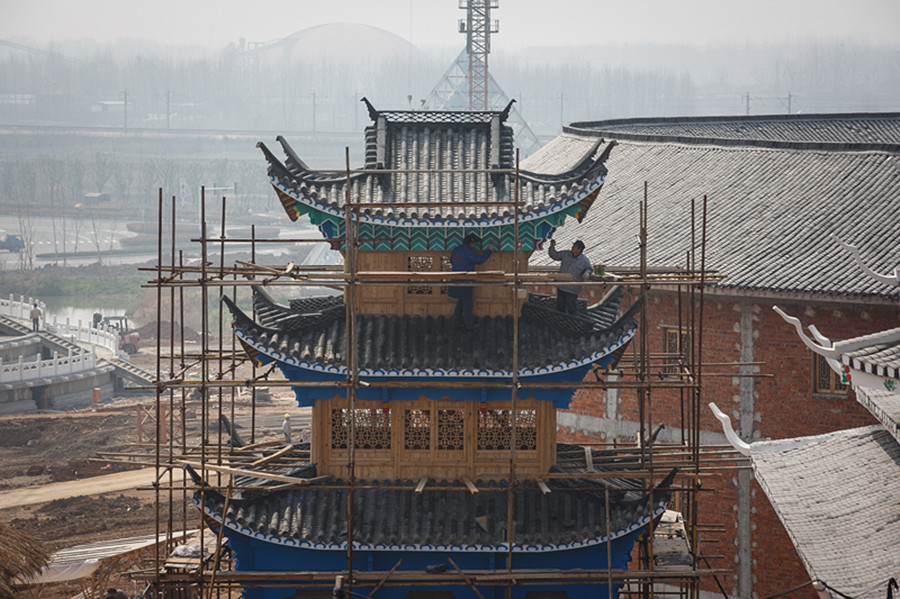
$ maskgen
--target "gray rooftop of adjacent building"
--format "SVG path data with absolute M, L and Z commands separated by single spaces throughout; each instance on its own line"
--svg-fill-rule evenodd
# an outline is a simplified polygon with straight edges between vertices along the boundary
M 833 233 L 859 248 L 866 263 L 877 272 L 888 272 L 900 263 L 900 244 L 895 231 L 900 230 L 900 114 L 811 115 L 758 117 L 714 117 L 674 119 L 638 119 L 570 124 L 561 135 L 522 163 L 522 168 L 561 172 L 584 155 L 599 139 L 614 143 L 605 164 L 609 174 L 591 211 L 580 225 L 561 228 L 556 236 L 563 245 L 582 238 L 592 262 L 628 266 L 638 264 L 638 204 L 648 183 L 649 258 L 651 265 L 683 266 L 691 246 L 691 201 L 696 201 L 698 245 L 702 198 L 708 197 L 707 267 L 728 276 L 719 287 L 751 290 L 857 296 L 896 296 L 898 290 L 870 279 L 857 268 L 849 254 L 829 237 Z M 544 254 L 535 254 L 535 262 L 551 264 Z
M 753 443 L 751 453 L 756 476 L 792 539 L 812 578 L 821 580 L 844 595 L 860 599 L 883 598 L 889 578 L 900 574 L 896 557 L 897 541 L 900 537 L 900 503 L 897 499 L 896 478 L 900 461 L 900 445 L 884 427 L 877 425 L 810 437 Z

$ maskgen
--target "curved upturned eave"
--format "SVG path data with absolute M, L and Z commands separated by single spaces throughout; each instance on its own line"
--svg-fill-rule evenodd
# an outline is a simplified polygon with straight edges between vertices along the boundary
M 362 367 L 357 369 L 358 376 L 374 379 L 432 380 L 437 379 L 445 379 L 449 381 L 491 379 L 511 380 L 513 376 L 512 370 L 487 369 L 456 369 L 382 368 L 374 369 Z M 517 374 L 519 379 L 536 379 L 546 376 L 555 375 L 585 367 L 602 360 L 630 342 L 636 332 L 636 326 L 624 331 L 616 341 L 589 355 L 575 358 L 568 361 L 532 368 L 519 368 Z M 341 379 L 345 379 L 349 371 L 343 364 L 325 364 L 298 359 L 274 350 L 250 336 L 242 329 L 235 327 L 234 332 L 238 339 L 256 352 L 278 363 Z
M 460 219 L 448 216 L 421 218 L 399 218 L 378 216 L 362 211 L 357 215 L 353 213 L 352 218 L 355 222 L 377 225 L 408 228 L 482 228 L 508 226 L 513 225 L 517 220 L 514 214 L 485 219 L 468 217 Z M 520 210 L 517 221 L 523 223 L 551 217 L 577 207 L 573 216 L 582 219 L 601 190 L 605 175 L 599 175 L 574 195 L 554 204 L 547 208 Z M 296 188 L 288 187 L 275 175 L 270 174 L 270 182 L 276 190 L 294 202 L 302 204 L 309 209 L 342 220 L 346 218 L 345 210 L 318 201 L 312 194 L 306 195 L 299 193 Z M 287 205 L 284 198 L 280 198 L 286 210 L 291 217 L 291 210 L 299 214 L 299 209 Z M 422 209 L 428 210 L 429 204 L 423 202 Z M 371 204 L 375 209 L 380 204 Z
M 276 350 L 248 333 L 249 329 L 257 329 L 270 336 L 281 334 L 281 330 L 257 324 L 228 297 L 224 296 L 223 301 L 233 316 L 233 330 L 238 339 L 257 360 L 261 356 L 288 367 L 306 370 L 319 376 L 332 377 L 336 380 L 346 378 L 349 371 L 343 362 L 325 363 L 300 359 Z M 606 344 L 599 350 L 563 361 L 531 367 L 520 367 L 517 371 L 518 378 L 535 380 L 542 377 L 553 376 L 587 367 L 614 355 L 616 351 L 627 345 L 636 334 L 637 326 L 634 322 L 628 327 L 628 321 L 633 321 L 642 302 L 636 302 L 611 325 L 603 331 L 618 331 L 614 341 Z M 416 368 L 368 368 L 364 366 L 357 369 L 357 375 L 373 379 L 402 379 L 407 380 L 426 379 L 430 380 L 439 379 L 450 381 L 461 380 L 482 380 L 489 379 L 510 380 L 514 377 L 512 369 L 446 368 L 438 369 Z M 594 334 L 586 331 L 583 335 Z
M 657 503 L 652 514 L 647 514 L 627 527 L 613 531 L 607 536 L 587 538 L 559 544 L 521 544 L 513 543 L 512 553 L 525 553 L 551 552 L 584 548 L 605 544 L 639 530 L 652 520 L 657 518 L 665 512 L 668 499 Z M 339 543 L 318 541 L 301 541 L 276 535 L 269 535 L 251 529 L 229 518 L 225 518 L 208 504 L 204 503 L 203 507 L 205 514 L 231 530 L 255 540 L 278 545 L 303 549 L 331 551 L 344 551 L 348 548 L 346 542 Z M 430 552 L 473 552 L 478 553 L 509 552 L 509 543 L 503 543 L 495 545 L 481 544 L 425 544 L 365 543 L 353 542 L 353 551 L 407 551 Z M 195 505 L 200 505 L 199 499 L 195 497 Z
M 598 140 L 592 152 L 588 153 L 566 173 L 546 174 L 529 171 L 519 171 L 518 177 L 507 176 L 509 185 L 518 181 L 520 192 L 551 186 L 556 196 L 547 202 L 541 201 L 539 207 L 529 206 L 530 198 L 520 198 L 526 205 L 518 214 L 519 223 L 552 216 L 578 205 L 575 217 L 581 222 L 600 190 L 607 172 L 604 162 L 609 152 L 611 145 L 599 156 L 593 156 L 603 140 Z M 322 201 L 318 192 L 309 193 L 309 187 L 346 186 L 349 178 L 351 186 L 360 179 L 382 176 L 380 173 L 370 171 L 345 174 L 327 174 L 314 172 L 303 162 L 282 135 L 277 138 L 288 158 L 284 163 L 261 141 L 256 144 L 267 160 L 270 180 L 290 218 L 296 221 L 301 211 L 295 206 L 290 206 L 288 198 L 308 208 L 344 220 L 345 210 L 331 202 Z M 409 228 L 454 227 L 494 227 L 514 224 L 517 216 L 510 207 L 509 214 L 480 218 L 473 214 L 461 218 L 446 214 L 425 217 L 398 215 L 382 216 L 371 214 L 370 211 L 391 206 L 374 202 L 359 213 L 358 222 Z M 432 206 L 430 202 L 422 201 L 420 211 L 445 210 L 445 208 Z M 577 192 L 568 195 L 571 188 L 577 188 Z

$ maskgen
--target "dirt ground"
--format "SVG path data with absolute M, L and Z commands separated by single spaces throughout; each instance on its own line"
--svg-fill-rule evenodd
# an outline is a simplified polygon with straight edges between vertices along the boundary
M 147 410 L 139 413 L 139 403 L 149 408 L 154 405 L 154 396 L 143 395 L 117 399 L 97 406 L 73 412 L 0 416 L 0 491 L 93 477 L 152 465 L 153 449 L 144 449 L 151 458 L 140 463 L 121 464 L 122 459 L 108 454 L 138 452 L 138 420 L 144 419 L 143 443 L 147 443 L 147 429 L 153 430 L 153 423 L 147 421 Z M 0 520 L 43 543 L 51 552 L 81 544 L 155 533 L 157 520 L 156 491 L 131 489 L 18 506 L 0 510 Z M 295 431 L 299 433 L 308 421 L 308 411 L 298 408 L 289 389 L 273 389 L 270 399 L 256 401 L 257 442 L 281 438 L 280 423 L 285 412 L 292 412 Z M 233 404 L 238 433 L 248 442 L 251 405 L 249 393 L 238 393 Z M 201 404 L 197 399 L 186 404 L 186 434 L 189 443 L 199 443 Z M 40 596 L 49 599 L 70 599 L 79 589 L 76 584 L 46 586 Z M 134 362 L 153 371 L 155 357 L 146 351 L 134 357 Z M 178 490 L 172 514 L 177 527 L 181 526 L 184 512 Z M 188 528 L 199 527 L 199 512 L 190 503 L 186 511 Z M 160 492 L 163 531 L 168 512 L 168 493 Z M 212 406 L 211 438 L 215 443 L 217 405 Z M 124 575 L 115 584 L 130 592 L 134 585 Z M 223 404 L 226 415 L 231 413 L 230 391 Z M 97 459 L 100 454 L 107 454 L 106 458 Z

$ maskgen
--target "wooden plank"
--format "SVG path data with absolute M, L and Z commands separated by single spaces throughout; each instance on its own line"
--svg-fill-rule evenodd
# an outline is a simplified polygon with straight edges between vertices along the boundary
M 277 458 L 282 456 L 288 452 L 293 449 L 293 445 L 291 444 L 286 446 L 274 453 L 270 455 L 257 460 L 249 464 L 249 467 L 254 468 L 261 466 Z
M 505 281 L 507 277 L 504 271 L 413 271 L 397 270 L 395 271 L 359 271 L 356 278 L 361 281 L 394 282 L 401 283 L 412 282 L 451 282 L 459 278 L 473 279 L 480 281 Z
M 586 446 L 584 449 L 584 455 L 586 463 L 586 468 L 587 472 L 594 472 L 592 449 Z
M 267 441 L 233 449 L 234 453 L 246 453 L 256 451 L 261 448 L 273 446 L 282 444 L 280 441 Z
M 382 578 L 368 594 L 365 599 L 371 599 L 375 594 L 394 573 L 397 569 L 402 563 L 402 560 L 398 560 L 394 567 Z
M 471 479 L 467 476 L 463 475 L 461 479 L 468 489 L 470 493 L 474 495 L 480 493 L 477 487 Z
M 478 596 L 480 599 L 484 599 L 484 597 L 478 590 L 473 582 L 458 566 L 452 559 L 448 557 L 449 562 L 457 571 L 463 578 L 466 582 Z
M 541 478 L 536 478 L 536 482 L 539 488 L 542 492 L 544 494 L 550 494 L 551 490 Z
M 429 479 L 430 478 L 426 475 L 427 476 L 421 476 L 423 477 L 419 480 L 417 485 L 415 489 L 415 493 L 422 493 Z
M 300 485 L 305 485 L 330 479 L 332 475 L 328 474 L 311 478 L 301 478 L 288 476 L 262 471 L 258 471 L 206 464 L 205 469 L 230 474 L 253 477 L 269 480 L 272 480 Z M 178 461 L 177 464 L 183 466 L 188 464 L 199 471 L 203 466 L 200 462 Z

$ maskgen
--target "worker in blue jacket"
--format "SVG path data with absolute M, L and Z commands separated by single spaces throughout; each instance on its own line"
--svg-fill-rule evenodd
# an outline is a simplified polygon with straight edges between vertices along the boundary
M 450 258 L 452 270 L 458 272 L 470 272 L 475 270 L 475 265 L 483 263 L 493 254 L 490 250 L 479 252 L 475 249 L 481 238 L 474 232 L 466 236 L 461 244 L 453 250 Z M 473 286 L 451 286 L 448 290 L 448 296 L 457 299 L 457 304 L 451 319 L 452 324 L 457 327 L 465 326 L 469 330 L 478 326 L 475 322 L 473 312 Z

